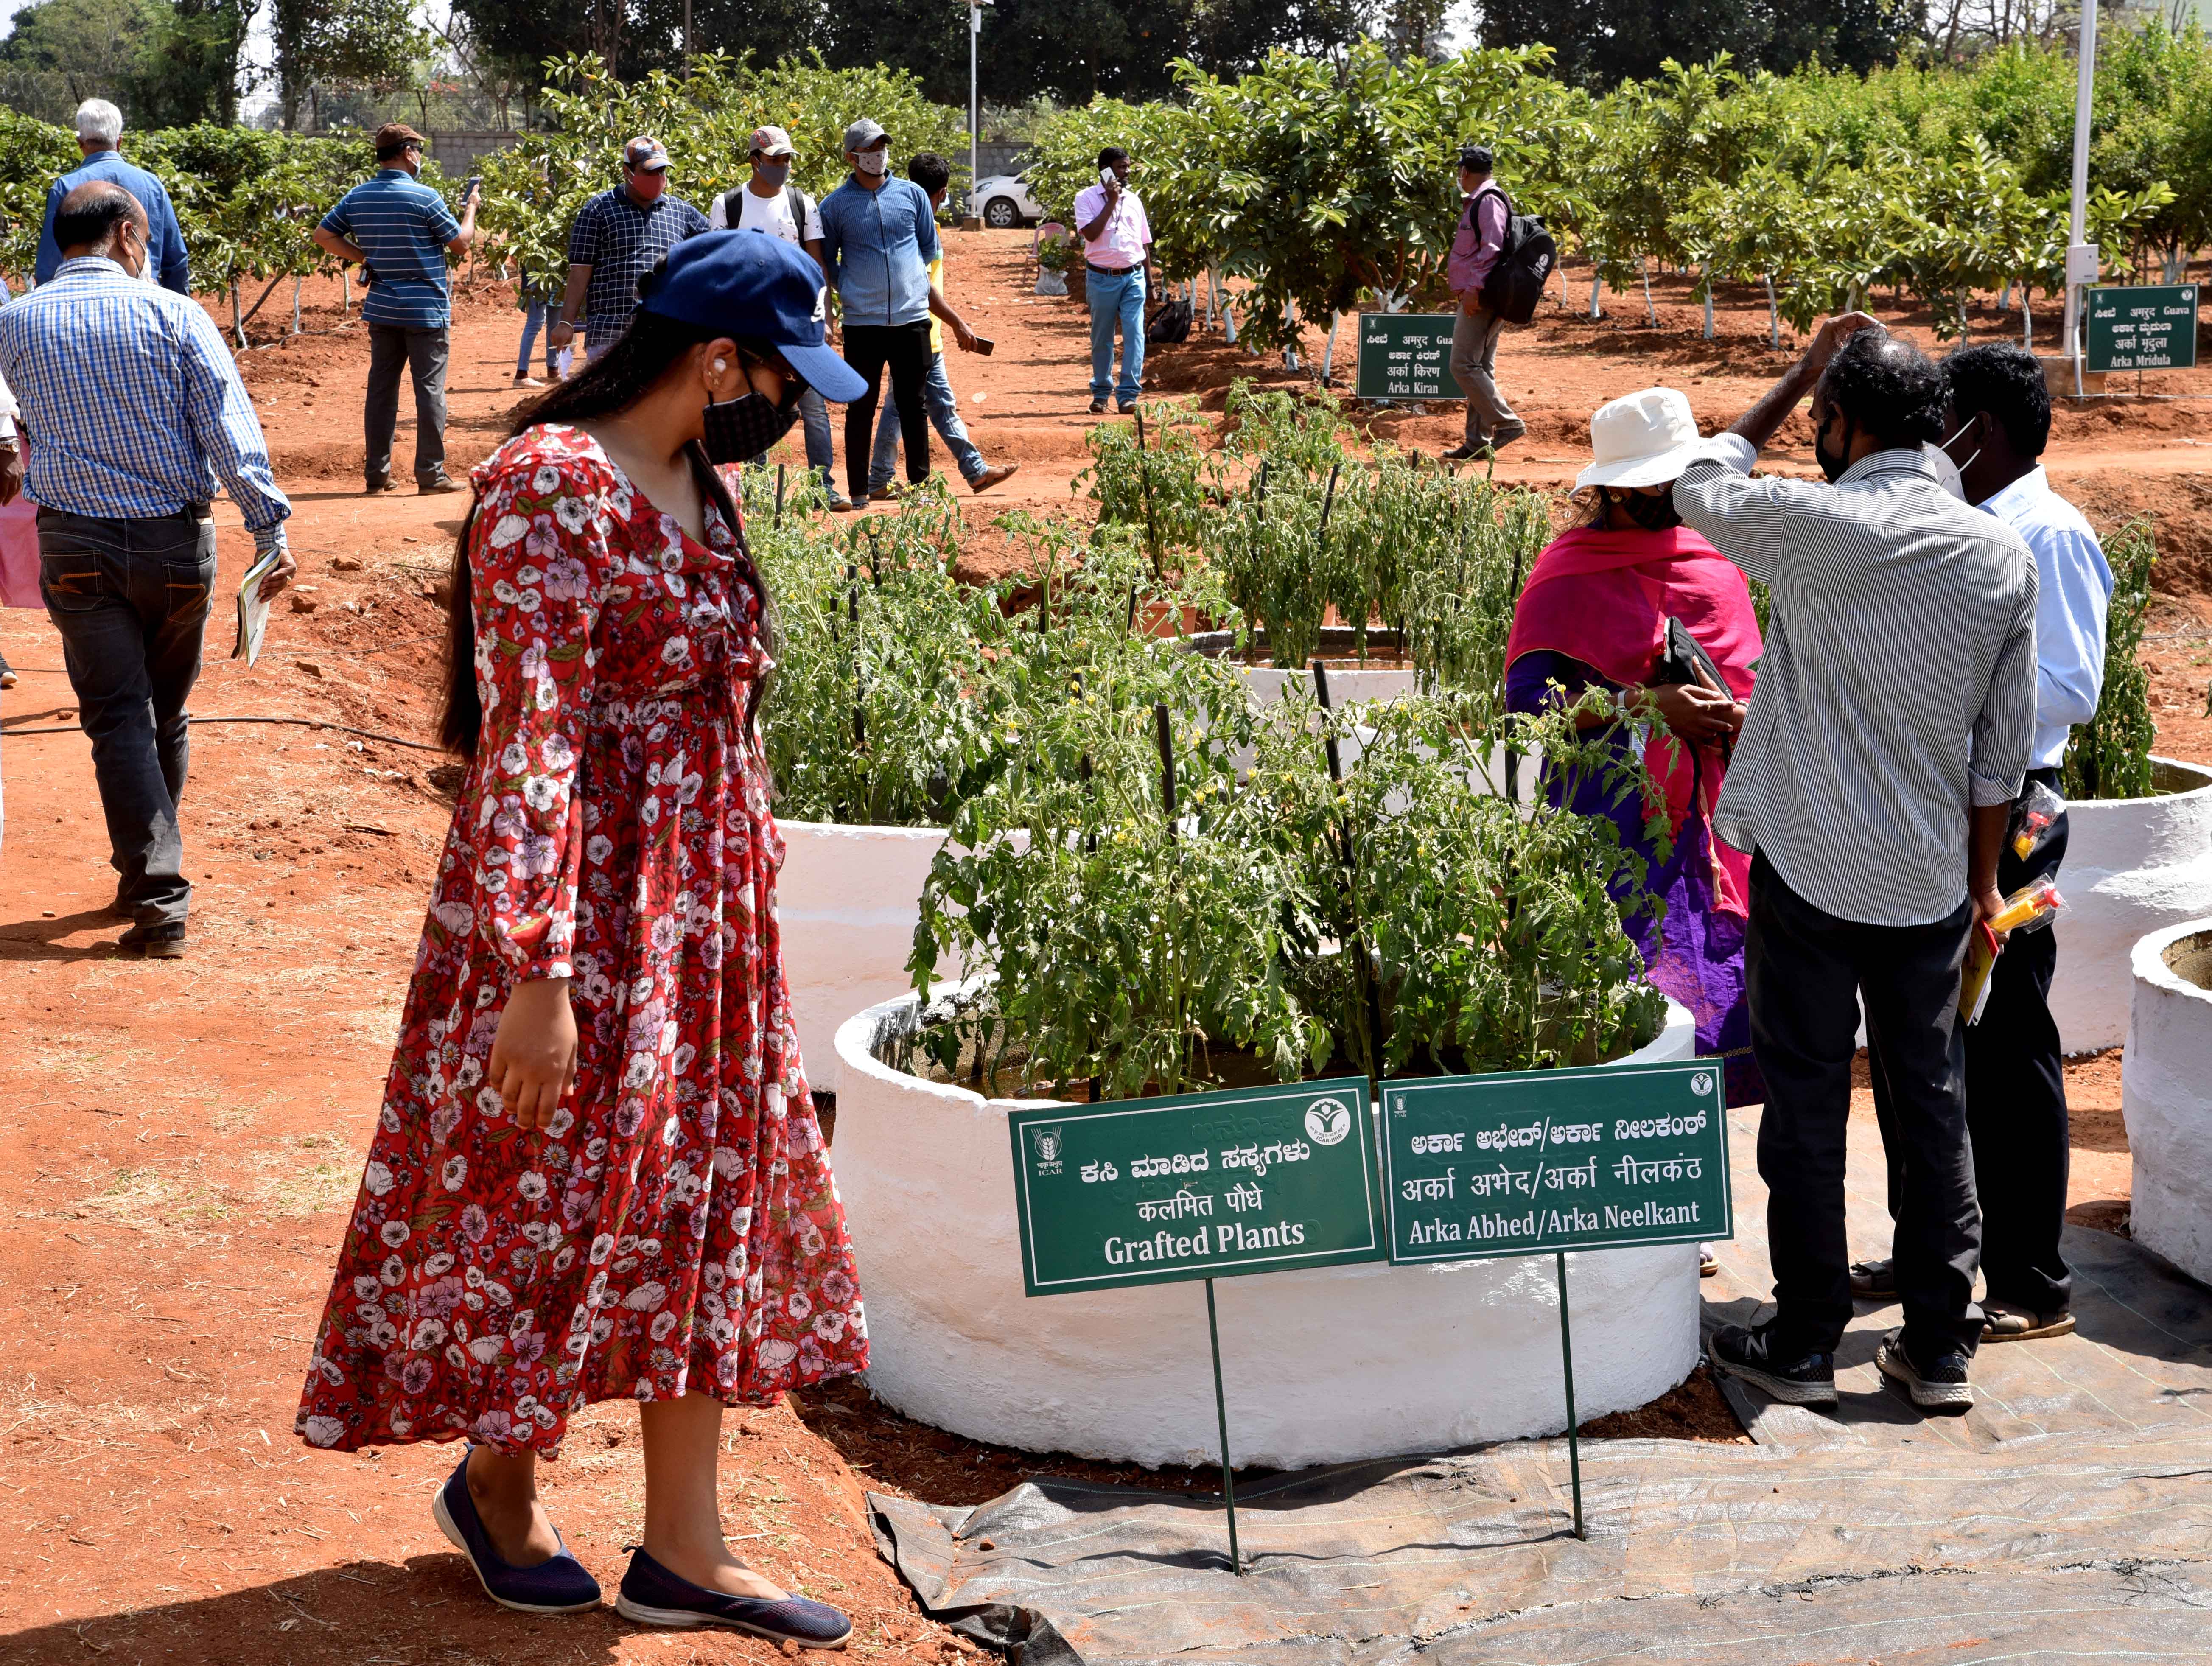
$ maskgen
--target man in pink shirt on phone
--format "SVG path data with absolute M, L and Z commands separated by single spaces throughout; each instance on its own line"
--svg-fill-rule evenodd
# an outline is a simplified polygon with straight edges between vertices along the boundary
M 1459 157 L 1459 184 L 1467 199 L 1448 258 L 1446 280 L 1459 301 L 1449 361 L 1451 373 L 1468 399 L 1462 445 L 1442 453 L 1447 460 L 1467 460 L 1523 436 L 1527 429 L 1499 392 L 1493 377 L 1498 339 L 1504 319 L 1483 304 L 1482 289 L 1503 248 L 1510 210 L 1504 192 L 1492 181 L 1493 156 L 1486 146 L 1463 144 Z
M 1098 154 L 1099 183 L 1085 187 L 1075 199 L 1073 218 L 1085 243 L 1086 289 L 1091 320 L 1092 368 L 1091 413 L 1103 414 L 1109 390 L 1123 414 L 1133 410 L 1139 396 L 1144 359 L 1147 265 L 1152 236 L 1141 199 L 1126 187 L 1131 162 L 1126 149 L 1109 146 Z M 1119 384 L 1112 382 L 1114 335 L 1118 322 L 1122 337 Z

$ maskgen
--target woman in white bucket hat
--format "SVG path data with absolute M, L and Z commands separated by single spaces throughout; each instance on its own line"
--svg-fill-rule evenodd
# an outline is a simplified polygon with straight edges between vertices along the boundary
M 1616 805 L 1601 781 L 1578 784 L 1571 807 L 1613 820 L 1623 844 L 1648 863 L 1646 889 L 1667 904 L 1660 922 L 1644 911 L 1626 913 L 1623 925 L 1644 957 L 1652 982 L 1696 1016 L 1698 1053 L 1723 1058 L 1729 1104 L 1759 1102 L 1764 1091 L 1751 1055 L 1743 956 L 1749 858 L 1716 838 L 1710 821 L 1764 645 L 1742 573 L 1674 514 L 1670 488 L 1698 448 L 1701 439 L 1686 396 L 1670 388 L 1649 388 L 1609 402 L 1591 418 L 1594 460 L 1576 480 L 1583 519 L 1541 552 L 1517 605 L 1507 649 L 1507 704 L 1524 712 L 1601 687 L 1618 696 L 1617 716 L 1584 713 L 1584 727 L 1607 726 L 1618 747 L 1641 744 L 1652 775 L 1666 792 L 1673 847 L 1663 862 L 1645 832 L 1642 804 Z M 1686 632 L 1708 661 L 1688 682 L 1666 680 L 1686 655 L 1668 650 L 1670 623 Z

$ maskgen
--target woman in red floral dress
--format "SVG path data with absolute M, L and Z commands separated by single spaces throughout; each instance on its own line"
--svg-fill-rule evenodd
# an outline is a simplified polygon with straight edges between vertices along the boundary
M 595 1606 L 599 1588 L 562 1547 L 535 1495 L 534 1460 L 556 1456 L 574 1410 L 616 1396 L 640 1401 L 647 1487 L 645 1542 L 624 1580 L 619 1608 L 657 1624 L 720 1623 L 821 1646 L 850 1631 L 836 1611 L 785 1593 L 728 1554 L 714 1490 L 720 1411 L 866 1365 L 865 1327 L 843 1218 L 804 1074 L 781 970 L 774 885 L 782 854 L 754 718 L 769 660 L 765 598 L 713 463 L 754 456 L 788 426 L 804 384 L 847 400 L 861 383 L 821 341 L 812 261 L 778 239 L 736 231 L 687 240 L 653 276 L 631 331 L 580 376 L 536 402 L 514 435 L 473 474 L 477 497 L 459 548 L 448 739 L 472 758 L 437 879 L 380 1121 L 302 1396 L 298 1432 L 329 1450 L 465 1437 L 472 1444 L 433 1511 L 496 1601 L 534 1613 Z

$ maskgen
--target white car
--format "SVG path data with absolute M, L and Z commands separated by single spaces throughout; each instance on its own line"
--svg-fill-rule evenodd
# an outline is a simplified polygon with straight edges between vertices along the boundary
M 978 182 L 969 198 L 969 211 L 988 227 L 1001 229 L 1012 228 L 1046 219 L 1046 211 L 1033 196 L 1024 173 L 988 175 Z

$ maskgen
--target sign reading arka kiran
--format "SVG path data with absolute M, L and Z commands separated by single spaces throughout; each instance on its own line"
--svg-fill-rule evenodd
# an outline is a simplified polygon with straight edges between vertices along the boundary
M 1384 1260 L 1370 1096 L 1364 1079 L 1009 1112 L 1024 1274 L 1028 1296 Z
M 1440 1261 L 1728 1238 L 1733 1232 L 1721 1071 L 1713 1060 L 1515 1073 L 1384 1084 L 1383 1145 L 1393 1262 Z

